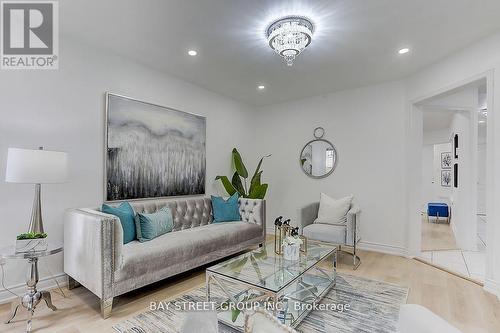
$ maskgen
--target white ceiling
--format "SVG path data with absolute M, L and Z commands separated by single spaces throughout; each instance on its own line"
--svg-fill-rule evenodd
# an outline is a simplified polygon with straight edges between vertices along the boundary
M 238 0 L 72 0 L 60 2 L 61 34 L 111 51 L 235 99 L 258 106 L 311 96 L 405 77 L 500 29 L 500 0 L 326 0 L 306 1 Z M 290 68 L 284 65 L 281 60 L 267 45 L 264 36 L 264 28 L 272 19 L 289 14 L 300 14 L 310 17 L 316 24 L 316 32 L 312 43 Z M 411 52 L 403 56 L 397 54 L 397 50 L 407 46 L 411 48 Z M 189 57 L 186 51 L 192 48 L 198 50 L 198 57 Z M 266 86 L 265 91 L 256 91 L 258 83 Z

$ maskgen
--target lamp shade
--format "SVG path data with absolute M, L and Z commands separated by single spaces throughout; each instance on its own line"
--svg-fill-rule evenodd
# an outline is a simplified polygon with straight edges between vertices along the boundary
M 67 177 L 67 153 L 54 151 L 22 149 L 18 148 L 8 148 L 8 154 L 5 181 L 15 183 L 30 183 L 34 184 L 51 183 L 62 183 L 66 181 Z

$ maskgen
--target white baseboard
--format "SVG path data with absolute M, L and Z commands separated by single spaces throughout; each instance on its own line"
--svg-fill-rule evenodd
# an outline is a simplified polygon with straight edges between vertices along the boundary
M 484 290 L 496 296 L 500 301 L 500 283 L 490 279 L 485 279 L 484 284 Z
M 408 251 L 406 248 L 402 247 L 384 244 L 372 242 L 369 242 L 361 240 L 358 244 L 357 249 L 360 249 L 370 251 L 383 253 L 393 255 L 407 257 L 408 255 Z
M 57 284 L 54 280 L 55 278 L 61 287 L 68 285 L 67 284 L 67 276 L 65 273 L 61 273 L 53 277 L 45 277 L 39 280 L 37 287 L 38 290 L 48 290 L 52 289 L 57 288 Z M 8 303 L 16 299 L 16 297 L 0 286 L 0 304 Z M 25 294 L 27 289 L 26 284 L 24 283 L 13 286 L 8 287 L 11 291 L 21 296 Z

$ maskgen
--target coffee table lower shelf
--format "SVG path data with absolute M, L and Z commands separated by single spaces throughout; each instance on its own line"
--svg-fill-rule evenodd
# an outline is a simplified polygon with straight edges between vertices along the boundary
M 237 278 L 219 273 L 208 269 L 206 273 L 206 297 L 208 302 L 216 302 L 217 313 L 219 321 L 239 331 L 244 331 L 244 315 L 258 306 L 268 309 L 272 313 L 283 323 L 294 328 L 309 314 L 315 303 L 318 304 L 325 295 L 335 286 L 336 278 L 337 252 L 332 250 L 331 256 L 333 260 L 329 262 L 330 255 L 323 258 L 303 273 L 297 275 L 293 266 L 289 269 L 283 268 L 279 271 L 280 275 L 276 277 L 276 272 L 270 275 L 263 275 L 261 282 L 265 282 L 270 276 L 275 279 L 281 276 L 287 281 L 287 275 L 295 277 L 278 289 L 271 290 L 262 285 L 266 283 L 247 283 L 244 278 Z M 256 267 L 262 274 L 266 269 L 273 271 L 272 267 L 261 267 Z M 232 310 L 237 307 L 238 311 Z

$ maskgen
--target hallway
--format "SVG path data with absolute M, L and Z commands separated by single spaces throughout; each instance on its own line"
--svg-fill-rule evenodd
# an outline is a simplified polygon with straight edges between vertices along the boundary
M 448 270 L 477 281 L 483 283 L 485 275 L 486 239 L 485 235 L 486 229 L 486 216 L 482 215 L 477 215 L 477 251 L 463 251 L 457 247 L 451 226 L 447 224 L 428 223 L 426 218 L 422 218 L 422 250 L 420 258 L 434 265 L 439 266 Z

